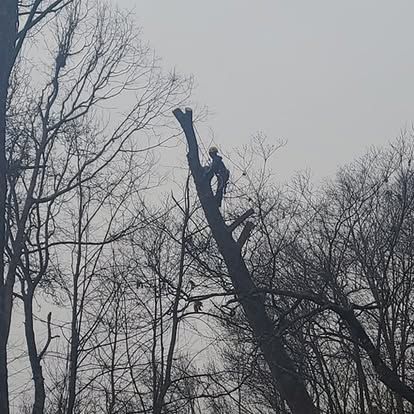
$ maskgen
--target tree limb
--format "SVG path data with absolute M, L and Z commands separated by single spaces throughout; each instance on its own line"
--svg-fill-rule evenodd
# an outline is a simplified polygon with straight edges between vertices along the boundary
M 254 210 L 251 208 L 238 217 L 228 226 L 228 230 L 231 232 L 233 231 L 248 218 L 252 215 L 254 214 Z

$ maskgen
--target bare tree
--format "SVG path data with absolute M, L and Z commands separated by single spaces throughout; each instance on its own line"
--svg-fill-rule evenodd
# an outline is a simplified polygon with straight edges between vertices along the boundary
M 302 380 L 297 374 L 294 364 L 287 352 L 282 340 L 276 333 L 269 317 L 266 312 L 263 297 L 256 293 L 257 289 L 243 260 L 241 253 L 240 244 L 233 239 L 231 232 L 225 223 L 213 195 L 210 184 L 211 179 L 204 171 L 199 161 L 198 146 L 192 123 L 192 111 L 188 108 L 184 114 L 180 109 L 175 109 L 174 114 L 182 127 L 186 137 L 189 149 L 188 160 L 191 172 L 195 182 L 199 199 L 214 237 L 226 263 L 237 297 L 241 304 L 258 343 L 261 348 L 282 396 L 288 403 L 293 413 L 310 413 L 317 412 Z
M 10 174 L 9 161 L 7 157 L 7 115 L 9 107 L 11 75 L 25 39 L 33 28 L 51 13 L 56 13 L 65 2 L 61 0 L 57 0 L 53 2 L 43 2 L 36 0 L 23 6 L 16 0 L 8 0 L 1 3 L 0 8 L 0 133 L 0 272 L 1 276 L 0 295 L 0 411 L 5 413 L 9 412 L 7 357 L 7 345 L 10 329 L 13 295 L 13 290 L 18 256 L 9 261 L 6 259 L 8 242 L 7 203 L 8 192 L 7 187 L 8 175 Z M 15 241 L 15 248 L 20 254 L 22 247 L 23 231 L 21 228 Z M 26 221 L 28 215 L 29 205 L 29 200 L 22 212 Z
M 76 375 L 76 362 L 83 296 L 78 296 L 78 289 L 89 285 L 81 279 L 87 246 L 104 246 L 125 235 L 134 225 L 134 219 L 129 216 L 123 227 L 110 221 L 105 232 L 101 227 L 91 241 L 91 221 L 115 216 L 105 216 L 104 209 L 125 213 L 125 196 L 135 197 L 139 189 L 154 186 L 148 168 L 152 162 L 148 151 L 172 137 L 170 133 L 163 135 L 162 128 L 166 124 L 165 116 L 180 99 L 188 95 L 190 83 L 174 74 L 164 76 L 160 70 L 151 50 L 141 42 L 131 20 L 103 3 L 92 4 L 81 1 L 65 1 L 21 3 L 8 0 L 0 5 L 1 32 L 0 49 L 1 62 L 0 75 L 0 182 L 0 265 L 2 276 L 0 291 L 0 332 L 0 412 L 9 413 L 7 361 L 7 346 L 12 318 L 12 307 L 16 276 L 20 279 L 20 293 L 15 293 L 24 303 L 26 337 L 35 391 L 33 413 L 43 413 L 45 404 L 45 385 L 42 362 L 53 338 L 51 315 L 47 319 L 47 335 L 43 338 L 36 338 L 33 309 L 36 292 L 53 285 L 52 269 L 58 269 L 58 255 L 74 246 L 78 263 L 73 266 L 73 289 L 71 343 L 72 350 L 69 389 L 73 391 Z M 25 50 L 21 47 L 30 34 L 46 37 L 50 47 L 51 66 L 39 76 L 44 86 L 39 90 L 24 77 L 25 67 L 32 61 L 17 58 Z M 108 121 L 104 119 L 105 105 L 117 105 L 122 97 L 133 102 L 129 109 Z M 72 235 L 68 232 L 74 220 L 78 220 L 78 232 Z M 69 412 L 73 412 L 74 391 L 69 394 Z M 134 183 L 138 176 L 142 177 L 145 169 L 146 182 Z
M 371 413 L 379 411 L 403 413 L 411 408 L 412 378 L 409 370 L 412 365 L 410 346 L 412 312 L 411 289 L 411 209 L 412 205 L 411 182 L 412 137 L 406 136 L 384 150 L 373 150 L 364 157 L 338 172 L 337 178 L 318 190 L 310 184 L 308 177 L 301 175 L 296 180 L 296 191 L 280 196 L 269 182 L 252 196 L 257 214 L 256 230 L 251 240 L 251 253 L 246 258 L 254 274 L 258 290 L 266 292 L 268 313 L 272 315 L 278 330 L 283 332 L 299 371 L 305 377 L 319 409 L 332 413 L 350 412 Z

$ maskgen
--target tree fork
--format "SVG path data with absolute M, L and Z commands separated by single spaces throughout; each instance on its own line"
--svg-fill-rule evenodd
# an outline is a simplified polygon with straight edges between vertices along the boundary
M 249 324 L 253 330 L 255 338 L 268 364 L 273 378 L 283 399 L 285 399 L 293 414 L 314 414 L 318 413 L 302 379 L 296 371 L 295 365 L 286 350 L 280 337 L 276 334 L 271 320 L 266 313 L 263 296 L 252 293 L 257 290 L 244 261 L 242 257 L 240 244 L 235 241 L 219 210 L 212 191 L 209 178 L 204 174 L 204 170 L 200 163 L 198 145 L 193 126 L 192 110 L 187 107 L 183 113 L 178 107 L 173 112 L 185 135 L 188 145 L 188 152 L 187 156 L 190 170 L 194 180 L 198 196 L 211 231 L 225 262 L 239 301 L 242 306 Z

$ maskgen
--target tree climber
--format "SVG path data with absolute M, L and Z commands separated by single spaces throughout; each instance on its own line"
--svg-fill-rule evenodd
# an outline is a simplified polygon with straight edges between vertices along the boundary
M 210 174 L 210 179 L 215 175 L 217 179 L 217 187 L 215 197 L 218 207 L 221 207 L 223 197 L 226 192 L 226 188 L 228 183 L 230 173 L 224 164 L 221 156 L 218 155 L 218 149 L 214 146 L 209 149 L 209 154 L 212 160 L 212 161 L 207 170 L 207 174 Z

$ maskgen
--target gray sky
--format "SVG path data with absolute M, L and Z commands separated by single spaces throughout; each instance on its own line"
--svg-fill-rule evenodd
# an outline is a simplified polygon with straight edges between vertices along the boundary
M 166 68 L 176 67 L 179 72 L 194 75 L 197 87 L 193 98 L 199 105 L 207 105 L 212 112 L 207 122 L 214 132 L 217 144 L 228 150 L 249 140 L 255 132 L 262 131 L 271 138 L 285 138 L 289 144 L 276 156 L 277 175 L 282 179 L 291 176 L 294 171 L 309 168 L 319 177 L 332 174 L 338 166 L 363 153 L 369 145 L 386 143 L 414 121 L 414 24 L 414 2 L 410 0 L 389 1 L 381 0 L 314 1 L 272 0 L 211 0 L 207 1 L 187 0 L 118 0 L 120 7 L 133 9 L 144 36 L 162 59 Z

